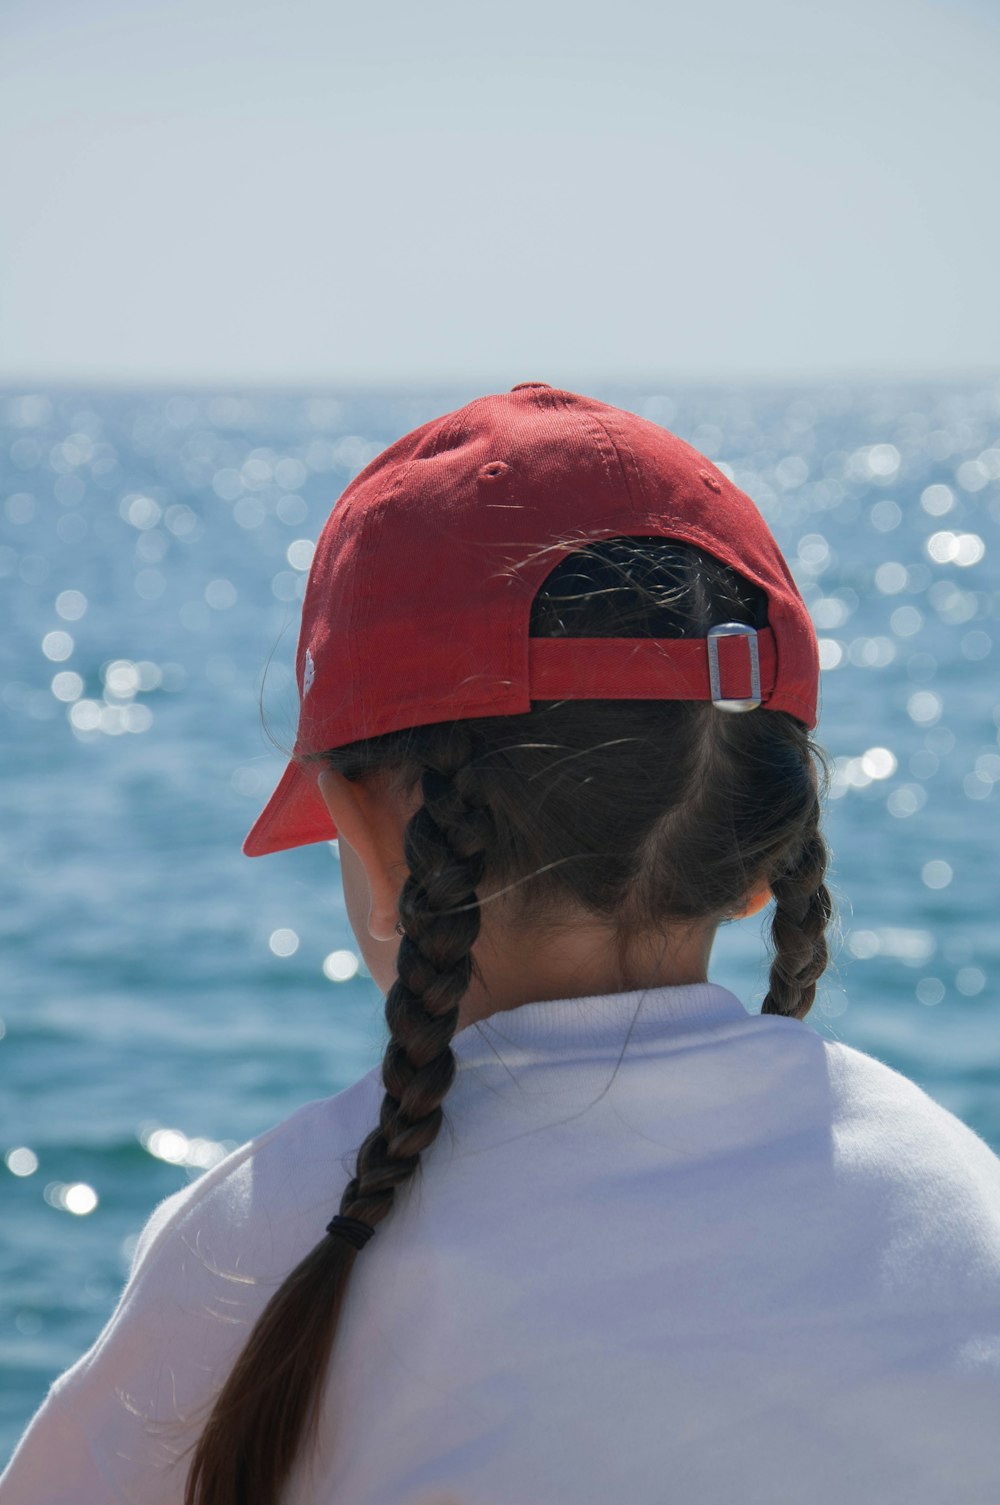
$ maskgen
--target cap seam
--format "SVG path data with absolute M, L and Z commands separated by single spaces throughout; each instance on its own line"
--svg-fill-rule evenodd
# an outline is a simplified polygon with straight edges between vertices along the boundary
M 639 499 L 644 507 L 649 505 L 648 493 L 633 450 L 626 436 L 616 437 L 602 418 L 594 414 L 594 422 L 601 427 L 615 453 L 630 500 L 634 500 L 630 479 L 618 445 L 624 446 L 630 461 L 634 479 L 638 482 Z
M 571 414 L 580 429 L 590 440 L 599 456 L 610 488 L 614 490 L 614 477 L 610 460 L 613 457 L 625 488 L 625 493 L 630 503 L 633 499 L 621 461 L 613 442 L 601 423 L 589 413 L 581 410 L 563 397 L 562 404 L 566 412 Z M 610 449 L 610 457 L 607 451 L 604 440 Z
M 461 420 L 468 408 L 472 407 L 475 403 L 470 403 L 446 416 L 441 420 L 432 440 L 431 445 L 425 458 L 433 458 L 453 447 L 444 441 L 451 439 L 453 433 L 457 434 L 460 429 Z

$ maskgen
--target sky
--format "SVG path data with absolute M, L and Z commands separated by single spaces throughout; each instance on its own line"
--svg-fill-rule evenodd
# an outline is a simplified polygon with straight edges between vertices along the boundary
M 484 380 L 754 380 L 865 374 L 981 374 L 1000 368 L 1000 196 L 995 189 L 1000 116 L 1000 4 L 995 0 L 699 0 L 505 0 L 503 5 L 447 0 L 343 4 L 336 0 L 197 0 L 0 0 L 0 384 L 121 383 L 332 387 Z

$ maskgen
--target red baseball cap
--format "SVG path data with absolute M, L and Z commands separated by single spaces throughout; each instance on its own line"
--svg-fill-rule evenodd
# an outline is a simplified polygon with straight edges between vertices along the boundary
M 626 411 L 538 382 L 524 382 L 504 394 L 484 396 L 405 435 L 372 461 L 346 488 L 321 531 L 307 580 L 296 660 L 300 713 L 293 753 L 283 776 L 242 846 L 250 857 L 333 838 L 337 834 L 315 782 L 322 765 L 301 763 L 303 756 L 398 729 L 441 721 L 529 712 L 533 701 L 563 699 L 709 699 L 725 710 L 763 708 L 788 712 L 815 728 L 820 667 L 812 620 L 771 533 L 755 504 L 700 452 L 659 426 Z M 666 537 L 698 546 L 765 590 L 768 626 L 758 630 L 733 622 L 714 627 L 704 639 L 530 638 L 529 622 L 533 596 L 561 558 L 592 540 L 624 536 Z

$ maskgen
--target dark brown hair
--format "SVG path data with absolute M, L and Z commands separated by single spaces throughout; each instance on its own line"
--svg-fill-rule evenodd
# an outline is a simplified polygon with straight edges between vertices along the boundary
M 820 829 L 820 801 L 827 776 L 826 761 L 802 722 L 787 713 L 759 709 L 732 715 L 703 702 L 562 702 L 535 703 L 528 714 L 409 728 L 316 755 L 351 779 L 384 777 L 423 797 L 405 831 L 406 878 L 398 905 L 404 934 L 385 1008 L 389 1037 L 381 1067 L 385 1092 L 378 1124 L 363 1142 L 338 1210 L 373 1227 L 386 1217 L 443 1123 L 443 1104 L 457 1068 L 450 1044 L 473 969 L 481 902 L 505 889 L 504 902 L 532 925 L 557 922 L 569 903 L 614 923 L 622 963 L 632 937 L 733 914 L 757 885 L 770 883 L 775 903 L 770 929 L 773 957 L 763 1012 L 803 1018 L 826 963 L 831 900 L 824 883 L 827 855 Z M 323 1236 L 266 1305 L 221 1391 L 194 1452 L 184 1505 L 276 1505 L 300 1449 L 313 1441 L 328 1366 L 356 1250 L 339 1237 Z M 765 625 L 764 594 L 713 558 L 689 546 L 648 538 L 607 540 L 561 559 L 533 603 L 533 636 L 701 636 L 716 622 Z

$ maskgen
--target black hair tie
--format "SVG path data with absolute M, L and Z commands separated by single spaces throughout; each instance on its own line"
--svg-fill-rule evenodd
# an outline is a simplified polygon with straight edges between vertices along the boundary
M 332 1235 L 339 1235 L 357 1249 L 361 1249 L 376 1231 L 374 1227 L 360 1220 L 337 1214 L 327 1226 L 326 1233 Z

